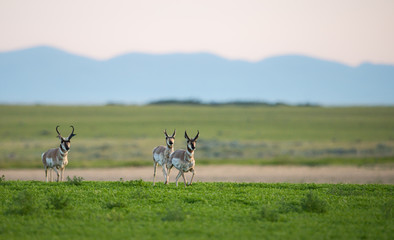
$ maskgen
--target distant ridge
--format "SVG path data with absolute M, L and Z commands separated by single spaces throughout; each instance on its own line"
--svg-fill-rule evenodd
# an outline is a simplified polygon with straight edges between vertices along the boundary
M 296 55 L 287 55 L 268 58 L 255 63 L 238 60 L 228 60 L 209 53 L 179 54 L 152 54 L 134 53 L 126 54 L 104 61 L 100 61 L 75 55 L 50 47 L 43 46 L 20 50 L 0 53 L 0 104 L 105 104 L 113 102 L 127 104 L 140 104 L 169 99 L 179 100 L 196 99 L 205 102 L 229 102 L 233 101 L 282 103 L 295 104 L 350 105 L 394 105 L 394 66 L 365 63 L 354 68 L 340 63 Z

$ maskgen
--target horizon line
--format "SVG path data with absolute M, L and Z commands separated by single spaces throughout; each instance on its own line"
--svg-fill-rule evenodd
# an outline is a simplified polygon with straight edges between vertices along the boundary
M 57 50 L 72 55 L 85 58 L 96 61 L 103 62 L 107 61 L 132 54 L 141 54 L 155 56 L 173 55 L 180 54 L 184 55 L 193 54 L 206 54 L 221 58 L 225 60 L 232 61 L 238 61 L 250 63 L 257 63 L 273 58 L 288 56 L 303 57 L 310 58 L 322 61 L 331 62 L 341 64 L 350 67 L 358 67 L 365 64 L 380 65 L 390 66 L 394 66 L 394 63 L 377 63 L 369 61 L 363 61 L 356 65 L 337 60 L 300 53 L 293 52 L 285 53 L 280 53 L 273 55 L 254 61 L 246 59 L 240 58 L 230 58 L 223 56 L 219 54 L 208 51 L 188 51 L 170 52 L 172 51 L 164 52 L 152 52 L 132 51 L 128 52 L 126 51 L 122 53 L 112 55 L 112 57 L 104 58 L 99 58 L 65 49 L 60 47 L 49 45 L 42 44 L 40 45 L 35 45 L 12 49 L 10 50 L 0 50 L 0 54 L 4 53 L 8 53 L 28 50 L 38 48 L 48 48 Z

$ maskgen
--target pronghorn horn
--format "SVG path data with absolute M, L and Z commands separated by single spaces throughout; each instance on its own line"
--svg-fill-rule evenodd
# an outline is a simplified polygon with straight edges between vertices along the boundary
M 166 136 L 167 138 L 168 136 L 168 135 L 166 131 L 166 130 L 165 128 L 164 133 Z
M 74 127 L 72 125 L 70 126 L 72 129 L 72 131 L 68 138 L 69 141 L 72 137 L 76 135 L 75 133 L 74 135 Z
M 175 137 L 176 133 L 176 129 L 174 129 L 174 131 L 171 137 Z
M 194 139 L 192 140 L 195 141 L 198 139 L 199 135 L 199 129 L 198 132 Z
M 60 126 L 56 126 L 56 131 L 58 134 L 58 136 L 56 137 L 62 138 L 60 132 L 58 131 L 58 127 Z
M 185 129 L 185 133 L 184 137 L 188 139 L 189 141 L 190 139 L 187 134 L 186 130 Z

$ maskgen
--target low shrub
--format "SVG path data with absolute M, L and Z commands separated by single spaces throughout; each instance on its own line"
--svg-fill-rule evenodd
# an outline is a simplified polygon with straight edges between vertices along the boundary
M 78 177 L 74 176 L 72 180 L 68 175 L 67 177 L 67 182 L 72 185 L 82 185 L 83 179 L 83 177 Z
M 183 210 L 180 206 L 174 206 L 176 207 L 168 208 L 165 214 L 162 218 L 163 221 L 183 221 L 185 218 L 185 214 Z
M 277 222 L 279 219 L 279 214 L 277 210 L 267 208 L 267 207 L 264 206 L 260 209 L 259 216 L 261 219 L 265 219 L 271 222 Z
M 54 209 L 58 210 L 66 208 L 69 204 L 70 199 L 67 195 L 59 193 L 55 193 L 49 196 L 48 195 L 46 206 L 47 209 Z
M 12 203 L 9 207 L 6 213 L 11 214 L 25 215 L 30 214 L 36 210 L 35 203 L 35 199 L 32 193 L 26 190 L 24 190 L 19 192 L 16 196 L 14 196 Z
M 326 201 L 319 198 L 314 192 L 310 191 L 301 201 L 301 206 L 304 211 L 310 212 L 323 213 L 327 211 L 327 203 Z
M 109 209 L 118 208 L 122 208 L 126 207 L 126 204 L 122 202 L 116 201 L 110 201 L 106 203 L 105 206 L 105 207 Z

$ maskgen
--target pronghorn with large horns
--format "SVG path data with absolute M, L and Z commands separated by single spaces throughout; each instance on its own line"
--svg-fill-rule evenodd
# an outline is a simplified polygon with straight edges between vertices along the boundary
M 179 172 L 176 178 L 176 186 L 178 186 L 178 180 L 180 176 L 182 176 L 184 181 L 185 186 L 186 188 L 187 182 L 184 173 L 191 171 L 192 175 L 189 185 L 191 185 L 195 174 L 195 168 L 194 151 L 196 148 L 196 140 L 198 139 L 199 135 L 199 130 L 196 136 L 192 139 L 188 136 L 186 130 L 184 136 L 187 140 L 187 150 L 181 150 L 183 149 L 177 150 L 171 154 L 168 169 L 170 171 L 173 165 L 177 170 L 178 168 Z
M 164 132 L 166 139 L 166 146 L 157 146 L 153 151 L 154 170 L 153 179 L 153 185 L 155 185 L 156 171 L 156 170 L 158 163 L 161 167 L 162 165 L 163 174 L 165 179 L 164 183 L 168 185 L 169 179 L 169 171 L 167 171 L 167 167 L 169 160 L 170 155 L 174 152 L 174 148 L 173 148 L 175 141 L 176 130 L 174 130 L 173 134 L 169 137 L 165 129 Z
M 56 131 L 61 142 L 59 147 L 50 149 L 46 152 L 42 154 L 42 161 L 44 165 L 46 182 L 48 182 L 48 177 L 47 172 L 48 168 L 52 169 L 56 172 L 57 176 L 57 183 L 59 180 L 59 175 L 58 168 L 61 172 L 61 181 L 63 181 L 64 170 L 68 163 L 68 151 L 70 150 L 71 144 L 70 142 L 71 138 L 75 136 L 74 131 L 74 126 L 69 126 L 73 129 L 72 130 L 71 134 L 66 138 L 62 137 L 58 129 L 59 126 L 57 126 Z M 51 179 L 52 181 L 52 176 Z

